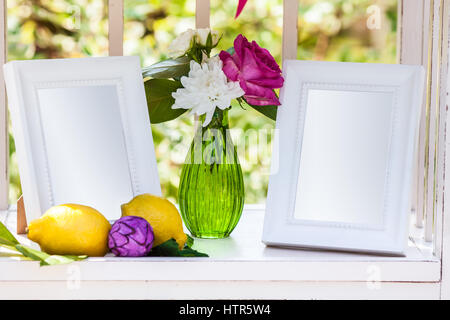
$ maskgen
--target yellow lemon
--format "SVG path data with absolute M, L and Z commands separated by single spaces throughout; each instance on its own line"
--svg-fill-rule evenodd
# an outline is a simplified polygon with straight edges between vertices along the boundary
M 121 205 L 122 212 L 122 216 L 138 216 L 147 220 L 153 228 L 154 234 L 154 241 L 153 246 L 155 247 L 173 238 L 177 241 L 180 249 L 183 248 L 187 240 L 187 236 L 183 231 L 182 219 L 176 207 L 169 201 L 160 197 L 149 194 L 144 194 L 134 197 L 129 203 Z
M 28 231 L 28 238 L 33 241 L 39 244 L 42 250 L 48 254 L 67 255 L 76 255 L 103 256 L 108 252 L 107 240 L 109 231 L 111 226 L 107 219 L 99 212 L 91 207 L 74 204 L 66 204 L 52 207 L 43 215 L 29 224 Z

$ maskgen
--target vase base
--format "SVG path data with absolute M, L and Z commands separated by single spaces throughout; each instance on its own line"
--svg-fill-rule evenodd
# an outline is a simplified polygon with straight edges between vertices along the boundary
M 219 239 L 228 238 L 230 235 L 230 233 L 203 233 L 199 234 L 191 233 L 193 237 L 203 239 Z

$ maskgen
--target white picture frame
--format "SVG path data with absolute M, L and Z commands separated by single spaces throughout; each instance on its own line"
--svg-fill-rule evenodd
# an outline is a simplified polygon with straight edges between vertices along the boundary
M 407 244 L 409 224 L 411 188 L 415 146 L 420 108 L 424 85 L 424 69 L 419 66 L 308 61 L 286 60 L 283 69 L 285 84 L 280 93 L 281 105 L 278 109 L 275 141 L 272 158 L 272 173 L 270 177 L 263 234 L 263 241 L 266 245 L 378 253 L 392 255 L 403 255 Z M 365 148 L 366 139 L 370 140 L 371 148 Z M 327 117 L 330 112 L 334 118 Z
M 52 206 L 67 203 L 76 203 L 94 207 L 111 221 L 120 218 L 120 205 L 129 201 L 136 195 L 146 193 L 161 195 L 161 192 L 139 57 L 103 57 L 90 58 L 14 61 L 4 64 L 7 92 L 27 220 L 36 219 Z

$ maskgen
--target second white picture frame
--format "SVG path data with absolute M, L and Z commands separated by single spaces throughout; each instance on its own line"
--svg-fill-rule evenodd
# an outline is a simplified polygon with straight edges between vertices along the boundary
M 270 178 L 263 236 L 263 242 L 269 245 L 366 252 L 396 255 L 403 255 L 407 244 L 414 151 L 420 108 L 424 86 L 424 69 L 420 66 L 322 62 L 287 60 L 284 64 L 285 85 L 280 93 L 282 105 L 278 108 L 277 123 L 277 138 L 278 144 L 274 146 L 272 167 L 277 169 Z

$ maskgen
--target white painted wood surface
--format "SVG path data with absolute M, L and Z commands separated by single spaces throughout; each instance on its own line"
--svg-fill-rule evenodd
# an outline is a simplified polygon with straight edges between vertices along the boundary
M 109 56 L 119 56 L 123 55 L 123 45 L 124 23 L 124 17 L 123 13 L 124 9 L 124 0 L 108 0 L 108 14 L 109 32 L 108 36 L 109 40 Z
M 432 299 L 439 299 L 439 283 L 386 283 L 344 282 L 260 281 L 228 281 L 224 282 L 210 281 L 79 281 L 71 279 L 64 281 L 35 282 L 31 281 L 16 281 L 0 282 L 0 299 L 157 299 L 206 299 L 338 299 L 411 299 L 415 300 Z
M 0 211 L 8 208 L 8 187 L 9 183 L 8 168 L 8 161 L 9 157 L 8 146 L 8 126 L 6 94 L 3 72 L 2 68 L 0 67 Z M 1 67 L 7 61 L 6 28 L 6 0 L 0 0 L 0 65 Z
M 39 267 L 37 262 L 25 261 L 15 261 L 10 258 L 0 258 L 0 299 L 28 298 L 35 299 L 234 299 L 439 299 L 440 262 L 431 255 L 431 247 L 412 237 L 407 257 L 403 258 L 315 251 L 267 248 L 260 241 L 262 226 L 262 210 L 245 210 L 241 221 L 231 238 L 222 240 L 196 240 L 195 248 L 209 253 L 211 258 L 92 258 L 87 261 L 52 267 Z M 0 220 L 12 226 L 15 222 L 15 211 L 0 213 Z M 23 236 L 17 236 L 22 243 L 32 244 Z
M 40 268 L 38 262 L 14 260 L 10 258 L 0 258 L 0 283 L 7 281 L 35 281 L 39 282 L 56 281 L 66 281 L 72 272 L 78 272 L 83 280 L 90 281 L 306 281 L 393 282 L 438 282 L 440 278 L 440 263 L 432 254 L 432 249 L 417 238 L 412 238 L 409 244 L 406 257 L 394 257 L 332 252 L 273 248 L 266 247 L 261 242 L 263 219 L 263 210 L 246 210 L 243 214 L 242 220 L 230 238 L 219 240 L 196 239 L 194 249 L 210 254 L 210 258 L 119 258 L 111 256 L 100 258 L 91 258 L 86 261 L 65 265 Z M 8 225 L 15 225 L 15 216 L 13 212 L 5 219 Z M 17 236 L 23 244 L 35 245 L 23 236 Z

